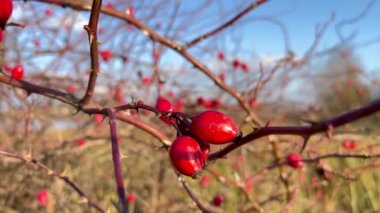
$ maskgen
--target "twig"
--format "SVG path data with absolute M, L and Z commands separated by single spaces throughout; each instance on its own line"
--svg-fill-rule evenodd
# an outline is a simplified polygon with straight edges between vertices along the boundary
M 19 154 L 2 151 L 0 149 L 0 155 L 3 156 L 21 160 L 25 162 L 26 163 L 32 163 L 39 167 L 40 168 L 45 170 L 50 175 L 56 176 L 57 177 L 62 180 L 72 188 L 78 193 L 80 197 L 82 197 L 89 207 L 95 208 L 98 212 L 105 212 L 100 206 L 89 198 L 88 197 L 80 188 L 65 175 L 54 170 L 50 168 L 44 164 L 34 158 L 30 156 L 25 157 Z
M 257 1 L 251 4 L 246 8 L 242 11 L 236 15 L 231 19 L 225 23 L 207 33 L 204 34 L 188 42 L 184 45 L 185 48 L 189 48 L 204 40 L 205 40 L 210 37 L 217 34 L 233 24 L 246 15 L 251 11 L 256 8 L 267 2 L 269 0 L 257 0 Z
M 85 95 L 84 96 L 80 102 L 82 106 L 88 104 L 88 103 L 93 95 L 96 83 L 97 77 L 100 74 L 99 65 L 98 42 L 97 37 L 97 31 L 100 12 L 101 7 L 102 3 L 102 0 L 94 0 L 92 6 L 90 18 L 89 23 L 88 25 L 84 27 L 88 34 L 90 47 L 91 65 L 91 71 L 89 80 Z
M 223 157 L 227 154 L 245 144 L 252 141 L 265 136 L 272 135 L 311 135 L 322 132 L 325 132 L 329 130 L 329 127 L 338 127 L 362 118 L 377 112 L 380 111 L 380 98 L 366 106 L 344 113 L 338 116 L 334 117 L 330 119 L 317 122 L 313 125 L 305 126 L 295 126 L 273 127 L 263 127 L 245 136 L 238 142 L 233 143 L 227 146 L 221 150 L 214 153 L 210 155 L 209 160 L 211 161 Z

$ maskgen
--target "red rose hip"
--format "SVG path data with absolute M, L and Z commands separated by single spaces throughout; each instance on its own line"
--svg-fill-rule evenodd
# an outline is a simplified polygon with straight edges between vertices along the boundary
M 24 76 L 24 69 L 22 65 L 18 65 L 16 66 L 12 69 L 11 76 L 15 79 L 19 80 L 23 78 Z
M 236 124 L 232 118 L 221 112 L 212 110 L 208 110 L 210 111 L 205 111 L 195 116 L 192 120 L 190 127 L 190 132 L 198 139 L 205 142 L 212 144 L 222 144 L 234 141 L 236 138 L 240 137 L 241 134 Z
M 170 148 L 169 152 L 171 160 L 173 165 L 181 174 L 195 178 L 202 170 L 202 153 L 199 145 L 196 140 L 190 137 L 186 136 L 180 136 L 174 140 Z
M 13 4 L 12 0 L 1 0 L 0 6 L 1 4 L 0 11 L 0 28 L 3 29 L 4 29 L 6 24 L 12 13 L 13 9 Z
M 169 112 L 173 111 L 173 107 L 171 102 L 165 98 L 164 98 L 161 96 L 160 95 L 157 99 L 156 104 L 156 108 L 164 112 Z M 171 125 L 171 121 L 170 119 L 166 117 L 160 116 L 160 119 L 166 123 L 170 125 Z M 175 122 L 175 120 L 176 119 L 172 118 L 172 121 Z
M 302 157 L 300 154 L 294 153 L 293 152 L 289 154 L 288 155 L 286 159 L 287 160 L 287 164 L 292 167 L 298 169 L 296 168 L 301 168 L 303 166 Z

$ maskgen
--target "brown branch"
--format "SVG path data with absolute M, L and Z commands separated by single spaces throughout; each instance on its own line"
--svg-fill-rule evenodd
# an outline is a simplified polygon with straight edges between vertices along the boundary
M 135 117 L 129 116 L 124 115 L 120 113 L 116 113 L 116 118 L 120 120 L 130 124 L 138 128 L 143 130 L 148 133 L 152 136 L 158 139 L 164 146 L 169 147 L 171 143 L 169 138 L 164 134 L 157 128 L 156 128 L 150 124 L 148 124 L 142 121 Z
M 0 82 L 19 88 L 24 89 L 28 94 L 29 95 L 33 93 L 39 94 L 50 98 L 58 100 L 62 102 L 70 105 L 76 108 L 78 107 L 78 99 L 70 94 L 53 89 L 36 85 L 22 80 L 17 80 L 8 76 L 7 76 L 0 72 Z
M 246 15 L 251 11 L 260 6 L 268 1 L 269 0 L 257 0 L 257 1 L 251 4 L 246 8 L 231 19 L 226 22 L 218 27 L 194 39 L 189 42 L 187 42 L 184 46 L 186 49 L 191 47 L 202 41 L 207 39 L 208 38 L 217 34 L 233 24 Z
M 195 203 L 198 208 L 199 209 L 200 209 L 202 213 L 212 213 L 215 211 L 212 211 L 206 208 L 200 201 L 193 192 L 186 182 L 184 181 L 182 176 L 178 173 L 177 172 L 178 177 L 184 188 L 191 198 Z
M 91 71 L 90 76 L 87 87 L 86 92 L 84 96 L 80 102 L 82 106 L 88 104 L 91 99 L 93 95 L 96 83 L 97 77 L 98 76 L 100 72 L 99 65 L 98 42 L 97 37 L 97 31 L 100 12 L 101 7 L 102 3 L 102 0 L 94 0 L 92 6 L 90 18 L 88 26 L 84 27 L 88 34 L 90 47 L 91 65 Z
M 366 106 L 347 112 L 333 118 L 317 122 L 312 125 L 308 126 L 295 126 L 273 127 L 263 127 L 245 136 L 239 141 L 237 141 L 227 146 L 221 150 L 214 153 L 210 155 L 209 160 L 211 161 L 223 157 L 227 154 L 247 143 L 255 140 L 262 137 L 272 135 L 292 135 L 309 136 L 317 133 L 329 131 L 331 127 L 333 128 L 338 127 L 357 120 L 370 115 L 379 111 L 380 111 L 380 98 Z
M 98 212 L 105 212 L 100 206 L 89 198 L 88 197 L 80 188 L 65 175 L 54 170 L 50 168 L 44 164 L 34 158 L 30 156 L 25 157 L 19 154 L 2 151 L 0 149 L 0 155 L 3 156 L 21 160 L 22 161 L 26 163 L 32 163 L 44 170 L 50 175 L 56 176 L 57 177 L 62 180 L 72 188 L 78 193 L 80 197 L 82 197 L 89 207 L 95 208 Z

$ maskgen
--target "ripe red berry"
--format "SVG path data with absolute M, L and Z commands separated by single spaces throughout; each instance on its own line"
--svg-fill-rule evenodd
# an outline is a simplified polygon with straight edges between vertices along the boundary
M 102 50 L 104 51 L 100 51 L 100 54 L 104 61 L 107 62 L 114 56 L 113 52 L 110 50 Z
M 289 154 L 288 153 L 287 159 L 286 157 L 287 163 L 288 165 L 292 167 L 298 169 L 296 168 L 301 168 L 303 166 L 302 157 L 301 155 L 293 152 Z
M 173 109 L 172 105 L 170 101 L 161 96 L 160 95 L 157 99 L 156 104 L 156 108 L 164 112 L 169 112 L 173 111 Z M 160 119 L 166 123 L 170 125 L 172 124 L 171 120 L 174 122 L 175 121 L 174 117 L 173 119 L 170 120 L 169 118 L 160 116 Z
M 343 139 L 342 146 L 347 150 L 355 150 L 357 147 L 357 145 L 355 141 L 347 139 L 345 139 L 344 141 Z
M 209 111 L 205 111 L 193 117 L 192 122 L 190 126 L 190 131 L 195 137 L 204 142 L 215 144 L 222 144 L 234 141 L 238 137 L 240 136 L 240 132 L 236 124 L 232 118 L 227 115 L 223 113 L 218 111 L 211 110 Z
M 12 13 L 13 9 L 13 1 L 11 0 L 3 0 L 1 1 L 0 14 L 0 28 L 3 29 L 4 29 L 6 24 Z
M 47 190 L 42 189 L 42 190 L 39 191 L 37 195 L 37 200 L 40 205 L 46 205 L 48 201 L 48 194 Z
M 127 202 L 130 203 L 134 203 L 136 199 L 136 195 L 133 193 L 129 193 L 127 197 Z
M 221 206 L 222 205 L 224 201 L 224 197 L 221 195 L 216 195 L 213 199 L 213 204 L 216 206 Z
M 19 80 L 23 78 L 24 76 L 24 69 L 22 65 L 18 65 L 16 66 L 12 69 L 11 76 L 16 79 Z
M 196 140 L 190 137 L 186 136 L 180 136 L 174 140 L 171 146 L 169 151 L 171 160 L 174 166 L 181 174 L 195 178 L 202 170 L 202 155 L 200 147 Z

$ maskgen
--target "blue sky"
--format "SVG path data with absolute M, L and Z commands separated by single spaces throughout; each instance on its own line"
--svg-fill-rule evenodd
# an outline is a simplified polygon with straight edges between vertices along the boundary
M 336 17 L 326 32 L 323 36 L 319 46 L 319 50 L 331 47 L 339 42 L 335 28 L 341 21 L 354 18 L 361 14 L 367 6 L 371 3 L 371 7 L 363 18 L 353 24 L 342 26 L 341 31 L 345 37 L 355 32 L 355 37 L 351 40 L 350 44 L 362 43 L 380 36 L 380 29 L 379 25 L 380 15 L 380 2 L 377 0 L 364 0 L 360 1 L 356 0 L 270 0 L 269 2 L 253 11 L 241 20 L 233 27 L 224 31 L 225 35 L 237 33 L 242 39 L 242 51 L 250 52 L 253 48 L 256 55 L 269 55 L 282 56 L 284 53 L 284 45 L 283 38 L 278 27 L 268 22 L 262 21 L 258 21 L 261 17 L 266 16 L 270 17 L 282 23 L 289 35 L 289 42 L 292 50 L 298 55 L 302 55 L 310 46 L 314 40 L 315 36 L 315 28 L 317 24 L 322 24 L 327 21 L 334 11 Z M 244 1 L 220 0 L 218 1 L 211 1 L 209 8 L 199 12 L 199 16 L 203 16 L 206 23 L 197 28 L 201 34 L 219 25 L 221 20 L 226 20 L 254 1 Z M 368 46 L 355 49 L 355 55 L 362 61 L 363 65 L 366 70 L 372 70 L 380 68 L 378 61 L 378 56 L 380 53 L 380 42 Z M 182 2 L 184 10 L 191 8 L 196 8 L 205 1 L 193 1 L 187 0 Z M 233 44 L 233 38 L 227 38 L 227 49 L 233 49 L 235 44 Z
M 371 1 L 365 0 L 362 1 L 352 0 L 273 0 L 264 5 L 251 13 L 249 17 L 258 17 L 262 15 L 272 15 L 284 24 L 289 34 L 290 43 L 292 50 L 299 54 L 304 53 L 314 40 L 315 27 L 318 23 L 322 24 L 335 12 L 336 16 L 335 20 L 324 35 L 321 41 L 319 49 L 327 48 L 340 42 L 335 30 L 336 25 L 343 20 L 350 19 L 358 16 Z M 255 22 L 245 25 L 243 29 L 245 34 L 251 35 L 257 39 L 247 39 L 246 42 L 253 42 L 258 53 L 280 55 L 283 53 L 283 42 L 279 33 L 280 32 L 276 26 L 263 22 Z M 346 25 L 341 28 L 343 33 L 347 36 L 354 32 L 357 33 L 352 43 L 360 43 L 380 36 L 380 29 L 379 25 L 380 19 L 380 2 L 375 0 L 364 18 L 352 25 Z M 356 53 L 368 70 L 379 68 L 378 58 L 380 54 L 380 41 L 367 47 L 363 47 L 356 50 Z M 228 2 L 233 5 L 233 0 Z

